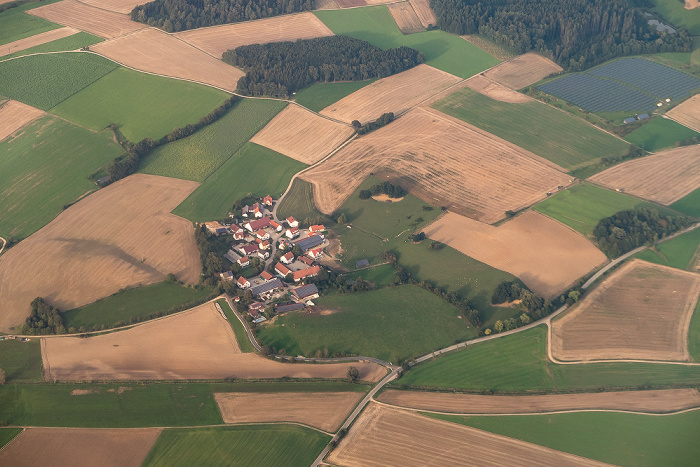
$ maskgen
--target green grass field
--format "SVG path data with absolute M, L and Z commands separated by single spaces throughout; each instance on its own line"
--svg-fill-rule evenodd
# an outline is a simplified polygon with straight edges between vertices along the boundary
M 104 39 L 84 32 L 80 32 L 70 36 L 59 39 L 43 44 L 26 49 L 6 55 L 0 56 L 0 60 L 32 54 L 39 53 L 67 51 L 75 50 L 104 41 Z M 4 52 L 2 47 L 0 47 L 0 53 Z
M 538 101 L 517 104 L 497 101 L 476 92 L 468 88 L 464 88 L 436 102 L 433 107 L 447 114 L 460 119 L 483 129 L 553 162 L 567 169 L 574 169 L 588 164 L 604 156 L 617 156 L 625 153 L 630 145 L 571 115 L 562 112 Z
M 657 117 L 631 133 L 625 137 L 627 141 L 636 145 L 647 151 L 656 151 L 675 146 L 678 142 L 695 137 L 700 137 L 700 133 L 683 126 L 671 120 Z
M 0 428 L 0 449 L 4 446 L 17 436 L 17 435 L 24 430 L 21 428 Z
M 327 316 L 305 313 L 290 313 L 276 318 L 274 322 L 260 327 L 257 334 L 260 343 L 279 349 L 285 348 L 288 355 L 314 356 L 317 351 L 327 349 L 331 355 L 342 353 L 370 356 L 395 363 L 402 360 L 413 358 L 460 341 L 476 337 L 478 332 L 464 319 L 460 319 L 458 309 L 418 286 L 405 285 L 401 286 L 351 294 L 338 294 L 325 296 L 314 301 L 319 308 L 335 311 Z
M 0 143 L 0 202 L 3 212 L 0 216 L 0 237 L 14 236 L 21 239 L 41 228 L 62 211 L 64 205 L 74 202 L 83 195 L 97 188 L 87 177 L 122 153 L 122 148 L 112 141 L 111 133 L 105 132 L 95 133 L 59 119 L 47 116 L 39 119 L 26 128 L 23 133 L 13 139 L 6 139 Z
M 312 184 L 297 177 L 294 181 L 290 190 L 287 194 L 278 208 L 278 217 L 281 218 L 292 216 L 301 221 L 307 218 L 313 218 L 324 215 L 317 210 L 314 202 Z
M 118 67 L 117 64 L 97 55 L 88 53 L 64 53 L 60 54 L 38 55 L 19 58 L 0 62 L 0 94 L 44 110 L 49 110 L 68 98 Z
M 266 466 L 306 467 L 312 462 L 330 440 L 330 436 L 308 428 L 291 425 L 276 425 L 250 426 L 213 427 L 189 429 L 166 429 L 159 437 L 144 462 L 143 466 L 189 466 L 193 465 Z
M 27 342 L 22 342 L 14 339 L 0 341 L 0 367 L 5 373 L 7 383 L 39 382 L 43 381 L 40 342 L 39 338 L 34 338 Z
M 680 269 L 689 270 L 694 266 L 697 259 L 696 253 L 700 254 L 700 229 L 696 229 L 692 231 L 679 236 L 655 246 L 653 250 L 647 249 L 635 255 L 635 257 L 654 263 L 669 266 Z
M 227 161 L 256 133 L 260 130 L 279 112 L 285 107 L 286 103 L 272 100 L 242 99 L 219 120 L 188 137 L 157 148 L 142 162 L 140 172 L 198 181 L 203 181 Z
M 695 217 L 700 217 L 700 188 L 687 195 L 683 198 L 670 205 L 671 208 L 689 215 Z
M 352 280 L 355 280 L 359 277 L 366 281 L 373 283 L 378 288 L 389 286 L 394 284 L 393 279 L 394 281 L 395 270 L 392 264 L 385 264 L 374 267 L 372 267 L 347 274 L 345 277 Z
M 700 445 L 697 441 L 697 428 L 700 424 L 700 411 L 696 411 L 663 416 L 623 413 L 592 412 L 518 416 L 487 416 L 465 417 L 445 415 L 429 415 L 437 418 L 465 425 L 584 457 L 621 466 L 693 466 L 700 455 Z
M 294 174 L 307 166 L 302 163 L 259 145 L 252 143 L 246 143 L 240 150 L 229 159 L 173 211 L 173 213 L 193 221 L 199 222 L 225 218 L 235 201 L 248 195 L 257 196 L 271 195 L 275 199 L 284 192 Z
M 243 325 L 233 312 L 227 301 L 224 299 L 220 299 L 215 302 L 220 305 L 230 324 L 234 332 L 240 350 L 244 353 L 254 352 L 255 350 L 247 334 Z
M 27 14 L 24 11 L 54 2 L 47 2 L 45 3 L 31 3 L 12 8 L 0 13 L 0 46 L 15 41 L 29 37 L 38 34 L 62 27 L 61 25 L 53 23 L 38 17 Z M 2 53 L 2 47 L 0 47 L 0 53 Z
M 531 329 L 466 348 L 415 367 L 393 384 L 399 387 L 452 388 L 473 392 L 498 392 L 511 393 L 556 391 L 561 392 L 594 391 L 602 389 L 629 389 L 671 387 L 694 387 L 700 384 L 700 367 L 638 363 L 596 363 L 572 365 L 558 365 L 548 361 L 546 355 L 547 328 L 542 325 Z
M 697 304 L 693 315 L 691 321 L 689 332 L 689 352 L 692 359 L 696 362 L 700 362 L 700 299 Z
M 316 83 L 296 93 L 294 99 L 301 105 L 311 110 L 318 112 L 328 106 L 336 102 L 350 94 L 376 81 L 376 79 L 370 79 L 372 80 L 348 82 Z
M 52 113 L 94 130 L 101 130 L 111 123 L 116 123 L 124 136 L 134 143 L 146 137 L 158 139 L 169 133 L 176 127 L 184 127 L 188 124 L 193 124 L 223 103 L 229 94 L 210 87 L 178 80 L 155 76 L 120 67 L 96 81 L 50 110 Z
M 189 308 L 188 304 L 193 305 L 212 296 L 214 290 L 207 288 L 196 289 L 170 282 L 164 282 L 126 290 L 84 306 L 63 313 L 65 328 L 74 328 L 78 330 L 83 327 L 90 331 L 96 326 L 105 325 L 109 327 L 129 324 L 132 317 L 145 318 L 150 315 L 161 313 L 166 314 L 177 307 Z
M 407 35 L 402 34 L 386 7 L 379 6 L 330 11 L 315 11 L 316 16 L 328 26 L 335 34 L 348 36 L 363 40 L 383 49 L 405 46 L 421 51 L 425 55 L 427 64 L 460 77 L 467 78 L 496 65 L 500 62 L 480 48 L 461 38 L 439 30 L 428 31 Z
M 696 8 L 692 10 L 685 10 L 684 3 L 677 0 L 650 0 L 655 6 L 654 10 L 660 14 L 664 18 L 674 25 L 683 27 L 689 31 L 691 35 L 700 35 L 700 9 Z

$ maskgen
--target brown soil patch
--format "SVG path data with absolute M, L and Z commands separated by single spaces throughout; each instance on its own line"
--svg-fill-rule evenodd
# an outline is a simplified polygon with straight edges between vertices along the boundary
M 147 27 L 147 25 L 132 21 L 128 16 L 108 11 L 78 2 L 74 0 L 62 0 L 62 1 L 26 11 L 30 14 L 41 17 L 49 21 L 68 26 L 96 35 L 110 39 Z
M 221 57 L 226 50 L 245 45 L 285 41 L 294 41 L 298 39 L 308 39 L 333 35 L 332 31 L 310 11 L 298 14 L 285 15 L 257 20 L 198 29 L 186 31 L 175 34 L 176 37 L 216 57 Z
M 700 275 L 633 259 L 614 272 L 571 311 L 551 323 L 551 350 L 554 357 L 561 360 L 572 361 L 623 359 L 636 359 L 670 361 L 684 361 L 689 359 L 688 346 L 688 331 L 693 311 L 700 295 Z
M 354 131 L 351 127 L 324 118 L 298 105 L 289 105 L 276 116 L 259 132 L 250 141 L 262 145 L 301 162 L 310 165 L 322 159 L 353 135 Z
M 82 389 L 75 389 L 70 392 L 71 396 L 79 396 L 91 394 L 99 392 L 98 390 Z
M 361 467 L 395 465 L 412 466 L 443 465 L 458 466 L 511 465 L 533 465 L 559 467 L 574 465 L 607 465 L 598 462 L 536 445 L 457 424 L 420 415 L 403 410 L 371 403 L 354 424 L 346 436 L 327 458 L 329 463 L 351 467 Z
M 437 20 L 433 11 L 430 7 L 429 0 L 410 0 L 410 4 L 411 3 L 419 19 L 424 27 L 426 28 L 430 25 L 437 26 Z
M 381 79 L 349 95 L 324 109 L 319 113 L 349 123 L 356 119 L 363 123 L 375 120 L 384 113 L 389 112 L 399 114 L 419 104 L 430 97 L 459 82 L 460 78 L 427 65 L 422 64 L 401 73 Z
M 149 28 L 133 34 L 92 46 L 92 50 L 110 59 L 138 70 L 209 84 L 232 92 L 236 90 L 238 79 L 245 74 L 237 68 L 231 66 L 160 30 Z
M 505 414 L 538 413 L 577 410 L 614 410 L 650 413 L 666 413 L 679 411 L 700 406 L 700 393 L 695 389 L 676 389 L 670 390 L 632 391 L 591 393 L 520 396 L 490 396 L 480 395 L 391 390 L 385 391 L 377 398 L 380 402 L 414 409 L 463 414 Z
M 93 429 L 71 428 L 27 428 L 0 451 L 0 465 L 25 466 L 72 466 L 77 467 L 108 466 L 121 467 L 130 466 L 139 467 L 162 431 L 161 429 Z
M 81 2 L 95 7 L 119 13 L 129 15 L 136 6 L 148 3 L 148 0 L 80 0 Z
M 676 106 L 665 114 L 680 123 L 691 128 L 700 133 L 700 94 L 696 94 L 696 95 Z
M 605 255 L 596 248 L 585 237 L 562 224 L 537 212 L 529 211 L 497 227 L 490 226 L 452 213 L 446 214 L 425 229 L 426 236 L 446 244 L 473 258 L 499 269 L 509 272 L 519 277 L 531 290 L 545 297 L 551 297 L 563 291 L 580 277 L 606 261 Z
M 477 75 L 466 81 L 467 87 L 481 94 L 498 101 L 510 103 L 525 103 L 530 101 L 531 99 L 527 96 L 490 80 L 482 75 Z
M 36 119 L 44 115 L 44 111 L 14 100 L 8 100 L 0 105 L 0 141 L 3 140 Z
M 628 193 L 668 205 L 686 196 L 700 186 L 700 144 L 673 149 L 642 158 L 624 162 L 589 178 L 593 182 L 614 189 L 621 189 Z
M 376 195 L 372 196 L 372 200 L 373 199 L 380 202 L 394 203 L 399 202 L 405 198 L 403 197 L 397 198 L 393 198 L 385 194 L 378 194 L 380 195 Z
M 546 193 L 568 182 L 569 178 L 560 167 L 489 133 L 429 108 L 416 108 L 387 126 L 355 140 L 326 161 L 300 176 L 314 185 L 314 198 L 317 206 L 323 213 L 330 213 L 337 209 L 370 173 L 386 176 L 426 202 L 447 207 L 451 210 L 485 222 L 494 222 L 502 218 L 506 210 L 517 210 L 546 197 Z
M 0 259 L 0 330 L 7 332 L 11 326 L 20 324 L 29 313 L 29 303 L 38 296 L 44 297 L 48 302 L 64 310 L 84 305 L 117 292 L 123 287 L 162 282 L 168 273 L 174 273 L 180 280 L 190 283 L 197 283 L 201 267 L 191 222 L 169 213 L 177 206 L 199 185 L 195 182 L 142 174 L 135 174 L 117 182 L 89 196 L 67 209 L 46 226 L 5 253 Z
M 685 0 L 685 8 L 690 10 L 691 9 L 698 8 L 696 7 L 700 6 L 700 0 Z
M 366 394 L 359 392 L 330 392 L 322 393 L 300 392 L 287 392 L 285 393 L 218 393 L 214 395 L 225 423 L 285 422 L 296 422 L 315 427 L 328 432 L 335 432 L 362 398 Z
M 272 378 L 292 377 L 297 378 L 346 378 L 348 366 L 354 366 L 360 370 L 361 378 L 377 382 L 386 372 L 383 367 L 372 363 L 322 364 L 287 364 L 267 359 L 255 353 L 241 353 L 234 334 L 229 324 L 216 309 L 214 303 L 210 302 L 180 314 L 143 324 L 127 330 L 87 338 L 71 337 L 43 338 L 42 343 L 42 356 L 46 380 L 152 380 L 175 379 Z
M 403 34 L 411 34 L 425 30 L 411 3 L 407 1 L 406 2 L 394 3 L 387 5 L 389 11 L 399 28 Z
M 488 78 L 514 90 L 520 89 L 537 82 L 552 74 L 560 72 L 563 70 L 560 66 L 548 59 L 534 53 L 526 53 L 501 64 L 485 72 L 484 75 Z
M 68 27 L 64 27 L 38 34 L 30 37 L 5 44 L 2 47 L 3 55 L 6 51 L 9 54 L 24 50 L 36 46 L 72 35 L 78 33 L 78 30 Z

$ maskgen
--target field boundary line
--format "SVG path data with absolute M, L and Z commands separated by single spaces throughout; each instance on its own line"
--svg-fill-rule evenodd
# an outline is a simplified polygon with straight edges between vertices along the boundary
M 665 113 L 660 117 L 668 119 L 687 128 L 696 132 L 698 132 L 698 130 L 694 128 L 691 127 L 685 123 L 679 121 L 671 116 L 669 116 Z M 671 110 L 673 109 L 668 109 Z
M 0 241 L 1 239 L 3 243 L 2 248 L 0 248 L 0 255 L 2 254 L 4 250 L 7 245 L 7 240 L 6 240 L 2 237 L 0 237 Z
M 22 430 L 18 433 L 11 439 L 1 447 L 0 448 L 0 452 L 6 448 L 9 445 L 20 435 L 26 431 L 27 427 L 21 426 L 6 426 L 3 428 L 11 428 L 15 427 L 17 428 L 21 428 Z

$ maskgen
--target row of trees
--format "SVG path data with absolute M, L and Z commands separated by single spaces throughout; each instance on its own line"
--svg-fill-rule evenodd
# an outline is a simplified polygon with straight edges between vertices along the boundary
M 237 87 L 241 93 L 253 96 L 269 96 L 286 98 L 295 92 L 317 82 L 356 81 L 386 77 L 406 70 L 424 62 L 425 58 L 421 52 L 405 47 L 383 50 L 365 41 L 346 36 L 330 36 L 319 38 L 261 44 L 246 45 L 224 52 L 222 60 L 246 71 L 246 75 L 240 78 Z
M 363 200 L 377 195 L 384 194 L 392 198 L 400 198 L 406 196 L 407 191 L 400 186 L 391 183 L 387 181 L 374 185 L 369 189 L 359 191 L 359 198 Z
M 627 153 L 623 155 L 619 156 L 606 156 L 601 158 L 601 164 L 606 166 L 610 166 L 615 165 L 623 161 L 636 158 L 643 157 L 647 153 L 637 146 L 633 144 L 630 144 Z
M 361 135 L 365 134 L 378 129 L 390 123 L 394 120 L 395 116 L 392 112 L 388 112 L 383 114 L 378 118 L 374 121 L 362 125 L 361 122 L 357 120 L 353 120 L 351 124 L 356 132 Z

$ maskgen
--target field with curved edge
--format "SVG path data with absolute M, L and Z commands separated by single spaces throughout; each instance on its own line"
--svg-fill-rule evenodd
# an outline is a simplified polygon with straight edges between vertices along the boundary
M 105 39 L 83 32 L 79 32 L 70 36 L 55 40 L 20 51 L 8 55 L 0 56 L 0 60 L 32 54 L 67 51 L 72 51 L 98 43 Z M 0 48 L 0 53 L 3 53 L 2 48 Z
M 17 101 L 8 100 L 4 102 L 0 102 L 0 141 L 11 135 L 21 128 L 42 116 L 45 112 Z

